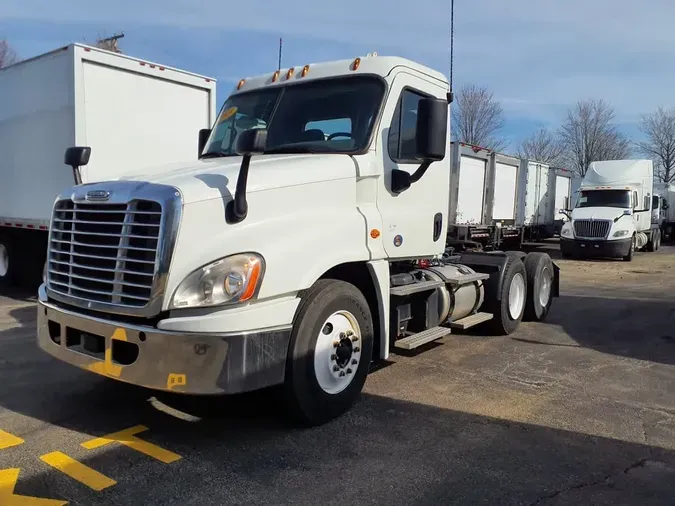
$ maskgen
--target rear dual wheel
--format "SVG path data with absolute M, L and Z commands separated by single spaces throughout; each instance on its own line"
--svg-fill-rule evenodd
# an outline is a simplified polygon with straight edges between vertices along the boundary
M 543 321 L 551 308 L 554 278 L 553 264 L 549 256 L 545 253 L 535 252 L 525 255 L 519 252 L 506 252 L 508 259 L 506 264 L 500 299 L 491 302 L 487 306 L 494 316 L 490 322 L 493 332 L 502 335 L 509 335 L 516 330 L 521 321 Z

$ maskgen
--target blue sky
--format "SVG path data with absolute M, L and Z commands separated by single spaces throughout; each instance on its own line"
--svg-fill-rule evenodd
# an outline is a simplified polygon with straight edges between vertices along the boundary
M 126 34 L 120 45 L 127 54 L 218 78 L 218 103 L 222 103 L 232 85 L 238 78 L 276 69 L 279 36 L 284 38 L 284 65 L 295 65 L 360 55 L 373 51 L 409 57 L 445 72 L 449 65 L 449 26 L 450 0 L 418 0 L 412 3 L 395 0 L 342 0 L 338 2 L 250 0 L 239 2 L 208 0 L 119 0 L 110 3 L 97 0 L 1 0 L 0 5 L 0 38 L 7 38 L 21 57 L 31 57 L 71 42 L 88 42 L 120 30 Z M 519 139 L 541 126 L 557 127 L 569 106 L 581 98 L 603 98 L 615 106 L 617 123 L 629 136 L 639 135 L 637 125 L 640 115 L 662 105 L 675 106 L 675 32 L 671 27 L 675 14 L 675 0 L 652 0 L 642 3 L 624 0 L 455 0 L 455 85 L 471 82 L 488 86 L 501 101 L 506 114 L 506 133 L 514 148 Z

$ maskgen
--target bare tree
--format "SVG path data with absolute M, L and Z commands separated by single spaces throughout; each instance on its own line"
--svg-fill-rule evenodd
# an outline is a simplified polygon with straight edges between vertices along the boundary
M 452 105 L 452 123 L 455 140 L 469 144 L 476 145 L 497 151 L 502 150 L 509 144 L 500 134 L 504 124 L 504 117 L 503 110 L 499 102 L 495 100 L 493 95 L 487 88 L 474 85 L 467 85 L 459 90 Z
M 542 128 L 522 140 L 517 150 L 518 157 L 553 165 L 559 165 L 563 163 L 563 155 L 565 147 L 561 140 L 546 128 Z
M 630 141 L 621 134 L 614 123 L 614 111 L 612 107 L 602 100 L 579 101 L 574 108 L 569 110 L 567 117 L 560 130 L 560 135 L 564 148 L 564 157 L 571 168 L 579 175 L 583 177 L 592 161 L 625 159 L 631 155 L 631 148 Z
M 8 66 L 16 62 L 18 58 L 16 53 L 13 49 L 5 39 L 0 39 L 0 68 Z
M 636 142 L 637 149 L 650 158 L 654 159 L 657 170 L 655 176 L 659 181 L 669 183 L 675 179 L 675 109 L 666 109 L 659 107 L 655 112 L 642 116 L 640 123 L 640 128 L 647 138 L 644 141 Z

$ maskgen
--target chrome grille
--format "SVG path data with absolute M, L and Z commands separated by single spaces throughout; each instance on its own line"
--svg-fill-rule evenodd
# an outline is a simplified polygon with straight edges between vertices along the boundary
M 65 199 L 56 202 L 53 211 L 49 248 L 48 288 L 58 294 L 83 300 L 132 308 L 143 308 L 150 302 L 157 268 L 162 208 L 160 203 L 148 200 L 132 200 L 127 203 L 80 203 Z
M 574 229 L 576 237 L 583 238 L 603 239 L 606 238 L 610 229 L 610 220 L 574 220 Z

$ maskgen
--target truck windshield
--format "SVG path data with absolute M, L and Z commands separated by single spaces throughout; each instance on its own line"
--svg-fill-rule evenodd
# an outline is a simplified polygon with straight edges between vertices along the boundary
M 594 207 L 602 207 L 629 208 L 631 207 L 630 200 L 630 192 L 627 190 L 582 190 L 577 203 L 577 208 Z
M 203 157 L 236 156 L 236 139 L 241 132 L 249 129 L 264 128 L 268 130 L 266 153 L 348 153 L 360 151 L 366 147 L 385 92 L 385 83 L 378 78 L 371 76 L 357 76 L 345 78 L 334 78 L 260 89 L 230 96 L 222 107 L 215 126 L 203 152 Z

